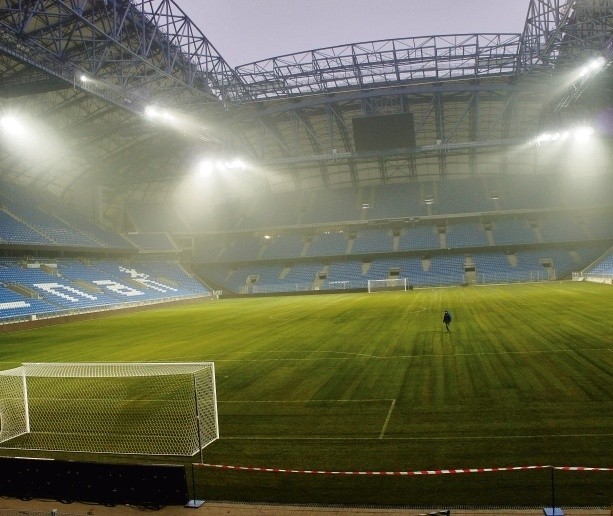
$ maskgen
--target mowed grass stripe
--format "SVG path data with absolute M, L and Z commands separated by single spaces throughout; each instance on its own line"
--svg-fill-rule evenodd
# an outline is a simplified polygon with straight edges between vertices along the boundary
M 362 437 L 367 436 L 378 437 L 385 425 L 386 418 L 389 412 L 390 400 L 355 401 L 350 403 L 333 401 L 301 402 L 277 402 L 267 404 L 247 402 L 226 407 L 220 413 L 220 425 L 225 427 L 227 435 L 281 437 L 279 436 L 304 437 Z

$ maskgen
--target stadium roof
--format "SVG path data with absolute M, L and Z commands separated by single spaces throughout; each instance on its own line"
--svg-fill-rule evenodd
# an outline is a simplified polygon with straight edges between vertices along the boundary
M 533 169 L 534 154 L 517 150 L 538 130 L 568 118 L 586 117 L 603 108 L 611 97 L 613 10 L 612 0 L 531 0 L 524 30 L 515 34 L 438 35 L 349 44 L 276 57 L 232 69 L 202 33 L 172 0 L 96 0 L 77 4 L 66 0 L 44 0 L 28 3 L 0 0 L 0 114 L 24 121 L 25 130 L 3 134 L 0 150 L 0 178 L 45 189 L 69 201 L 99 185 L 109 202 L 119 198 L 164 198 L 172 195 L 203 159 L 226 160 L 239 157 L 254 166 L 248 170 L 226 171 L 229 194 L 241 189 L 272 191 L 342 186 L 488 173 L 515 173 Z M 411 113 L 415 128 L 415 144 L 408 147 L 357 151 L 351 123 L 356 117 Z M 581 66 L 593 57 L 605 57 L 604 73 L 581 75 Z

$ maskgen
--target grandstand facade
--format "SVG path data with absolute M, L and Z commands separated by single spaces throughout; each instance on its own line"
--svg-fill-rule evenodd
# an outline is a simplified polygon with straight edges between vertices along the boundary
M 184 12 L 171 0 L 87 2 L 82 8 L 63 0 L 44 0 L 33 5 L 0 1 L 0 137 L 0 322 L 210 296 L 213 291 L 240 294 L 366 289 L 369 279 L 406 278 L 412 287 L 565 279 L 595 265 L 599 278 L 611 278 L 608 257 L 613 240 L 613 108 L 612 104 L 613 7 L 608 0 L 529 0 L 525 26 L 513 34 L 424 35 L 311 50 L 231 68 Z

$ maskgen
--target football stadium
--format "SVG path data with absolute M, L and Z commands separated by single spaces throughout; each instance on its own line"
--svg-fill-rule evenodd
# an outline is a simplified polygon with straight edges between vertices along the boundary
M 612 0 L 526 0 L 526 22 L 513 33 L 420 35 L 307 50 L 231 67 L 176 0 L 0 0 L 0 498 L 0 513 L 13 500 L 87 503 L 119 508 L 206 510 L 205 501 L 274 505 L 277 515 L 292 507 L 384 510 L 406 514 L 497 514 L 610 514 L 613 500 L 613 24 Z

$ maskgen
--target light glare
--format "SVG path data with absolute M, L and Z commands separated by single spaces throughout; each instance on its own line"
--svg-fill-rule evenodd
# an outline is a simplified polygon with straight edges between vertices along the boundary
M 579 127 L 575 129 L 573 133 L 575 138 L 576 139 L 580 141 L 584 141 L 589 138 L 593 133 L 594 135 L 594 130 L 592 127 L 588 126 L 583 126 L 585 127 Z
M 11 136 L 21 136 L 25 134 L 25 128 L 22 122 L 17 118 L 13 116 L 9 115 L 4 115 L 0 120 L 0 125 L 5 133 Z
M 590 126 L 580 126 L 570 130 L 566 130 L 559 132 L 544 132 L 531 140 L 529 145 L 540 145 L 543 143 L 559 141 L 563 141 L 572 136 L 577 141 L 584 141 L 594 134 L 595 130 Z

